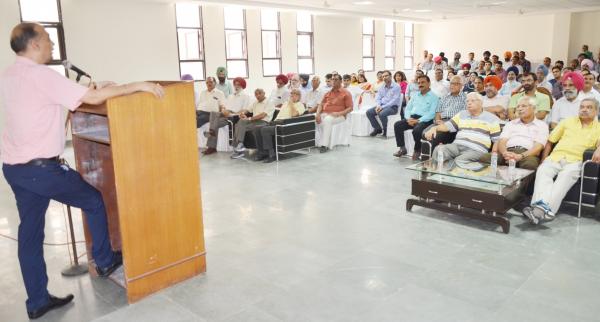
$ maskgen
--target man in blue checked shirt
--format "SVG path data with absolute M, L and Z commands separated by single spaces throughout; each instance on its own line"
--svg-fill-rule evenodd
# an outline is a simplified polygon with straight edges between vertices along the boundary
M 374 129 L 370 136 L 373 137 L 381 133 L 386 137 L 387 126 L 388 122 L 388 116 L 397 114 L 401 101 L 401 91 L 399 85 L 392 81 L 391 72 L 387 70 L 383 72 L 383 79 L 385 84 L 379 88 L 376 98 L 377 106 L 374 107 L 367 110 L 366 115 Z M 376 118 L 378 114 L 382 124 L 380 125 Z

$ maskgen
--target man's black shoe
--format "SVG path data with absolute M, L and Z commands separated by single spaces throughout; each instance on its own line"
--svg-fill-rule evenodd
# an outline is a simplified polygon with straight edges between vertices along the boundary
M 378 130 L 376 129 L 372 131 L 369 135 L 372 137 L 374 137 L 383 132 L 381 131 L 383 130 Z
M 44 306 L 36 310 L 28 311 L 28 315 L 30 319 L 36 319 L 42 316 L 49 311 L 63 306 L 69 303 L 73 300 L 74 296 L 70 294 L 62 298 L 57 297 L 50 294 L 49 297 L 49 302 Z
M 264 163 L 271 163 L 275 161 L 276 161 L 276 157 L 274 156 L 271 156 L 267 157 L 264 161 Z
M 258 154 L 255 160 L 256 161 L 262 161 L 268 158 L 268 154 Z
M 118 268 L 122 265 L 122 252 L 120 251 L 115 251 L 113 257 L 113 261 L 110 266 L 103 268 L 98 267 L 100 266 L 96 266 L 96 271 L 98 275 L 99 276 L 104 278 L 109 276 L 111 274 Z

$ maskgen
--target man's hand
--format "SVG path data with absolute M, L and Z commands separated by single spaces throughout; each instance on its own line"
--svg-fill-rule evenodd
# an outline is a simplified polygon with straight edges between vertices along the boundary
M 143 82 L 137 82 L 139 83 L 134 83 L 139 91 L 147 92 L 152 94 L 157 98 L 161 99 L 165 96 L 164 90 L 161 85 L 157 83 Z
M 98 82 L 94 82 L 91 84 L 95 85 L 95 89 L 101 89 L 106 87 L 118 85 L 115 82 L 111 81 L 100 81 Z
M 320 124 L 322 120 L 321 121 L 321 116 L 318 112 L 315 117 L 316 123 L 319 124 Z
M 432 127 L 430 130 L 425 133 L 425 137 L 427 140 L 431 140 L 436 137 L 437 133 L 437 131 L 436 127 Z
M 597 148 L 592 156 L 592 157 L 591 161 L 596 163 L 600 163 L 600 148 Z
M 227 118 L 227 117 L 231 116 L 232 113 L 226 109 L 223 109 L 222 111 L 222 115 Z
M 444 124 L 444 121 L 440 119 L 441 120 L 437 120 L 436 119 L 435 124 L 438 125 Z
M 375 109 L 376 114 L 379 114 L 382 110 L 383 109 L 379 106 L 378 105 Z
M 248 118 L 246 114 L 244 113 L 240 113 L 240 119 L 247 119 Z

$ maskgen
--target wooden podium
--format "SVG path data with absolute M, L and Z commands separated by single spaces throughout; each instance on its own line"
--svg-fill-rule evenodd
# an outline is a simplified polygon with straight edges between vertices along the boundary
M 86 181 L 101 191 L 106 206 L 111 242 L 114 250 L 122 249 L 124 263 L 122 272 L 118 271 L 112 274 L 110 278 L 126 288 L 129 303 L 135 302 L 149 294 L 206 271 L 201 202 L 199 164 L 197 145 L 193 83 L 161 82 L 165 90 L 165 96 L 161 101 L 148 93 L 136 93 L 107 100 L 104 104 L 93 106 L 84 104 L 72 114 L 72 133 L 76 167 Z M 90 274 L 95 275 L 95 265 L 91 256 L 91 237 L 85 219 L 84 226 Z

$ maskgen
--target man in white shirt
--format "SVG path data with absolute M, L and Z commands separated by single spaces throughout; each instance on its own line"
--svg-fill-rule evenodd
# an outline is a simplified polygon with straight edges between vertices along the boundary
M 493 75 L 489 75 L 484 80 L 484 86 L 486 95 L 483 96 L 483 106 L 484 110 L 494 114 L 502 120 L 506 120 L 508 107 L 510 98 L 509 96 L 502 96 L 497 94 L 502 86 L 502 81 L 499 76 Z
M 308 112 L 311 113 L 315 113 L 317 110 L 318 104 L 320 104 L 324 95 L 324 94 L 320 87 L 320 76 L 313 76 L 311 81 L 312 85 L 312 90 L 308 91 L 302 98 Z
M 236 77 L 233 81 L 234 92 L 226 99 L 224 107 L 220 109 L 220 113 L 210 113 L 209 130 L 203 134 L 208 138 L 207 143 L 207 149 L 202 153 L 205 155 L 209 155 L 217 152 L 216 148 L 218 139 L 219 129 L 220 128 L 228 124 L 228 118 L 238 114 L 242 110 L 248 107 L 249 103 L 249 95 L 244 92 L 246 85 L 246 81 L 240 77 Z
M 234 152 L 230 158 L 242 158 L 246 149 L 243 144 L 246 132 L 255 130 L 256 129 L 267 124 L 271 121 L 275 109 L 273 103 L 265 97 L 265 93 L 263 89 L 258 88 L 255 91 L 256 102 L 240 112 L 240 120 L 235 126 L 233 146 L 235 145 Z M 251 112 L 252 116 L 248 116 Z
M 584 86 L 582 90 L 580 91 L 579 96 L 579 100 L 582 100 L 586 98 L 594 98 L 598 101 L 600 101 L 600 94 L 597 90 L 592 87 L 595 83 L 595 78 L 593 74 L 591 72 L 587 71 L 582 71 L 582 72 L 584 79 Z
M 276 82 L 277 86 L 271 93 L 269 100 L 275 108 L 275 109 L 279 110 L 281 108 L 282 104 L 288 101 L 290 94 L 289 89 L 285 86 L 288 82 L 287 76 L 281 74 L 276 77 Z
M 449 92 L 449 82 L 443 78 L 443 70 L 441 69 L 436 69 L 435 72 L 435 76 L 431 83 L 430 89 L 438 98 L 442 98 L 446 96 Z
M 574 72 L 566 72 L 561 79 L 563 90 L 563 96 L 554 103 L 551 112 L 551 121 L 550 128 L 553 129 L 564 119 L 578 115 L 581 101 L 579 94 L 584 85 L 584 80 L 581 74 Z
M 223 92 L 215 88 L 216 82 L 214 77 L 210 76 L 206 79 L 207 89 L 201 92 L 199 96 L 197 101 L 196 112 L 196 118 L 197 128 L 199 128 L 210 121 L 210 117 L 211 113 L 216 113 L 218 116 L 221 109 L 224 108 L 224 104 L 225 98 Z

